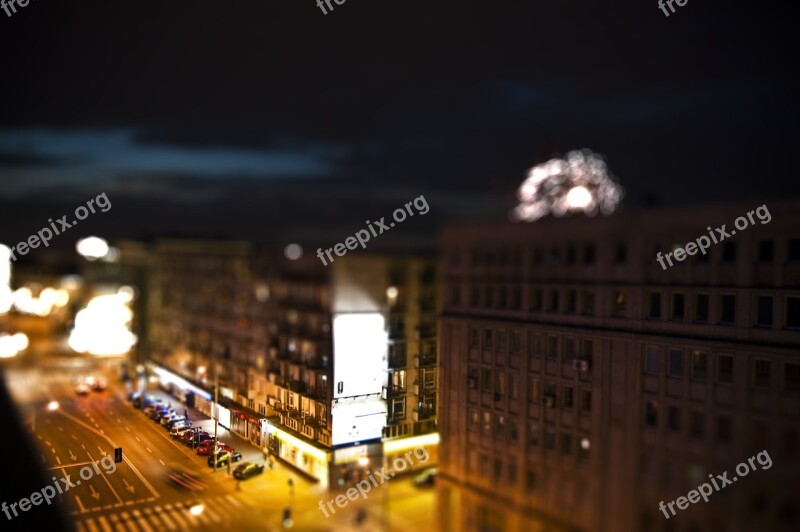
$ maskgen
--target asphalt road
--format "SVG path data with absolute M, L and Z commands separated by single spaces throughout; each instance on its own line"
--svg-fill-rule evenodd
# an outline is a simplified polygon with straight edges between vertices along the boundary
M 68 359 L 47 358 L 6 371 L 9 387 L 33 435 L 44 468 L 64 492 L 56 497 L 80 532 L 190 530 L 285 530 L 281 524 L 284 509 L 292 508 L 293 528 L 296 532 L 435 531 L 434 490 L 415 488 L 409 476 L 395 478 L 371 492 L 366 499 L 358 499 L 325 518 L 318 505 L 335 497 L 336 493 L 329 492 L 280 462 L 260 475 L 238 484 L 223 467 L 214 474 L 207 465 L 206 459 L 174 441 L 162 427 L 134 408 L 127 400 L 125 387 L 115 376 L 114 365 L 72 357 Z M 104 376 L 108 382 L 108 390 L 79 397 L 75 392 L 75 379 L 86 375 Z M 240 450 L 248 461 L 263 461 L 262 452 L 220 426 L 220 440 Z M 191 490 L 177 484 L 169 476 L 177 471 L 192 474 Z M 191 411 L 196 425 L 212 433 L 214 422 Z M 111 465 L 115 446 L 123 449 L 123 463 Z M 362 509 L 367 519 L 357 524 L 358 511 Z M 59 407 L 51 412 L 46 405 L 57 400 Z M 192 508 L 202 507 L 202 513 L 193 516 Z M 25 513 L 14 519 L 21 525 Z M 184 408 L 173 399 L 168 399 L 179 409 Z

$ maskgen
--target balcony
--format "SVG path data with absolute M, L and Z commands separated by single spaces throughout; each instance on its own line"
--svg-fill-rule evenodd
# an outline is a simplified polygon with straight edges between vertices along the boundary
M 289 389 L 294 392 L 299 393 L 303 393 L 306 391 L 307 387 L 305 382 L 297 380 L 290 380 L 289 383 Z
M 386 398 L 396 397 L 404 395 L 406 392 L 405 386 L 390 385 L 389 387 L 383 386 L 382 389 L 382 395 Z
M 424 408 L 420 410 L 414 410 L 412 413 L 412 418 L 414 422 L 426 420 L 433 418 L 436 414 L 434 409 L 428 409 Z
M 418 368 L 431 367 L 436 366 L 437 362 L 437 358 L 435 354 L 431 355 L 419 355 L 415 357 L 415 367 Z
M 404 353 L 403 355 L 395 356 L 390 355 L 388 362 L 388 367 L 394 369 L 403 368 L 407 367 L 407 357 Z

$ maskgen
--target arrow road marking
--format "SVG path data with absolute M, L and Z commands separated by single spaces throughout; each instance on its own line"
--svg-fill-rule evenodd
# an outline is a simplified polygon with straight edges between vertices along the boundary
M 74 462 L 77 458 L 77 457 L 70 449 L 69 452 L 70 459 Z
M 100 493 L 95 490 L 94 486 L 90 484 L 90 486 L 91 496 L 96 499 L 94 500 L 99 500 L 100 496 Z
M 135 487 L 129 484 L 126 479 L 123 478 L 123 483 L 128 491 L 133 494 L 135 490 Z
M 98 449 L 102 456 L 105 457 L 106 457 L 108 453 L 105 451 L 99 446 L 98 445 Z

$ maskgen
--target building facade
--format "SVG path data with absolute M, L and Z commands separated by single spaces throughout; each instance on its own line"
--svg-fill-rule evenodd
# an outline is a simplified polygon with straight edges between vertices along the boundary
M 188 392 L 201 410 L 211 413 L 215 378 L 219 385 L 220 423 L 324 485 L 339 487 L 361 478 L 369 469 L 380 468 L 394 454 L 412 448 L 422 436 L 435 460 L 436 412 L 436 289 L 434 260 L 353 255 L 339 258 L 325 267 L 313 255 L 292 259 L 242 243 L 163 241 L 156 244 L 153 271 L 149 288 L 150 358 L 163 381 Z
M 686 209 L 625 212 L 602 218 L 572 217 L 511 225 L 449 227 L 442 236 L 441 400 L 446 406 L 439 414 L 441 444 L 438 500 L 442 531 L 614 531 L 787 530 L 797 528 L 798 491 L 791 484 L 797 468 L 800 409 L 800 204 L 775 201 L 766 206 L 769 217 L 739 220 L 757 207 L 745 204 Z M 761 470 L 674 515 L 662 513 L 659 503 L 672 501 L 765 450 L 776 466 Z M 656 257 L 712 231 L 705 224 L 727 224 L 729 233 L 734 221 L 746 228 L 694 255 L 663 269 Z

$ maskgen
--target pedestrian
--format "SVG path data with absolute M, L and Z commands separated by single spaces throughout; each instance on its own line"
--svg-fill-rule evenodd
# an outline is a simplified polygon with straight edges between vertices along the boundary
M 189 420 L 189 417 L 188 412 L 185 408 L 184 411 L 184 418 L 187 420 Z
M 229 476 L 231 473 L 231 461 L 229 458 L 226 462 L 227 466 L 227 472 Z
M 268 453 L 265 451 L 263 451 L 264 463 L 266 464 L 268 461 Z

